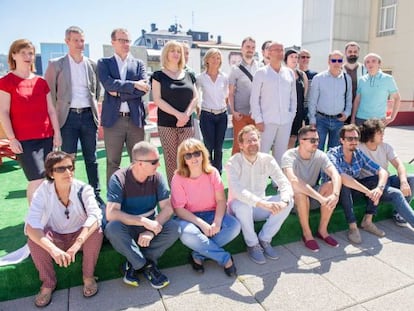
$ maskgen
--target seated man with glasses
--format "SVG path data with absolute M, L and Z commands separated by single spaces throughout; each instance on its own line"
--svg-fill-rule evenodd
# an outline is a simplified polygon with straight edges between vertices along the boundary
M 339 243 L 328 233 L 327 228 L 332 214 L 338 203 L 341 186 L 341 178 L 338 172 L 325 153 L 317 148 L 319 140 L 318 134 L 316 128 L 309 126 L 304 126 L 298 131 L 299 146 L 286 151 L 282 158 L 282 162 L 281 166 L 285 174 L 291 183 L 294 191 L 294 199 L 303 233 L 303 240 L 306 247 L 313 252 L 319 251 L 319 245 L 314 239 L 309 223 L 309 213 L 310 209 L 320 207 L 321 218 L 316 236 L 327 244 L 332 247 L 338 247 Z M 330 177 L 330 181 L 319 185 L 318 183 L 321 171 Z
M 163 288 L 169 284 L 168 278 L 158 270 L 157 263 L 158 258 L 179 238 L 178 224 L 170 218 L 173 213 L 168 190 L 166 183 L 161 174 L 156 171 L 159 166 L 159 154 L 157 148 L 148 142 L 143 141 L 136 144 L 132 150 L 133 163 L 129 167 L 120 169 L 114 173 L 110 179 L 108 187 L 106 214 L 108 222 L 105 229 L 105 235 L 117 251 L 128 259 L 123 267 L 125 274 L 123 280 L 126 284 L 133 286 L 139 286 L 138 271 L 142 271 L 144 275 L 150 282 L 153 288 Z M 160 212 L 156 211 L 159 204 Z
M 380 237 L 385 237 L 385 232 L 379 229 L 372 221 L 373 217 L 376 213 L 379 202 L 383 194 L 387 181 L 388 175 L 387 171 L 374 162 L 358 148 L 360 133 L 359 128 L 353 124 L 342 126 L 340 133 L 340 141 L 342 145 L 333 148 L 328 151 L 328 156 L 340 173 L 342 180 L 342 187 L 340 197 L 340 202 L 344 209 L 346 219 L 349 225 L 348 240 L 355 244 L 361 243 L 361 237 L 357 225 L 357 221 L 353 209 L 353 196 L 359 193 L 364 195 L 368 198 L 366 208 L 366 212 L 361 224 L 361 228 L 368 232 Z M 363 178 L 363 171 L 364 170 L 372 174 L 374 176 Z
M 339 145 L 339 132 L 345 121 L 351 114 L 352 108 L 352 82 L 350 76 L 343 71 L 342 65 L 344 56 L 341 52 L 336 50 L 329 54 L 328 63 L 328 70 L 322 72 L 318 74 L 313 78 L 308 101 L 308 109 L 309 123 L 316 126 L 320 139 L 318 148 L 324 151 L 326 139 L 328 138 L 327 149 L 334 147 Z
M 241 151 L 230 158 L 226 165 L 226 169 L 228 178 L 228 202 L 229 212 L 239 220 L 249 256 L 251 260 L 258 264 L 265 264 L 266 260 L 264 256 L 274 260 L 278 259 L 278 253 L 272 248 L 271 244 L 272 240 L 289 214 L 293 206 L 293 190 L 288 180 L 272 155 L 260 152 L 260 138 L 259 131 L 254 125 L 247 125 L 238 133 L 238 140 Z M 280 195 L 266 196 L 265 190 L 269 182 L 269 176 L 278 186 Z M 254 227 L 254 221 L 262 221 L 267 220 L 257 236 Z

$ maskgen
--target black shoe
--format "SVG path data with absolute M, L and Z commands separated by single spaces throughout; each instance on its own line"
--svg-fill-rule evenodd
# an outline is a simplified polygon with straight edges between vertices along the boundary
M 230 267 L 226 268 L 224 266 L 224 271 L 227 276 L 231 277 L 236 275 L 237 271 L 234 261 L 233 257 L 231 255 L 232 265 Z
M 143 268 L 143 273 L 146 278 L 150 281 L 152 287 L 156 289 L 160 289 L 166 286 L 170 283 L 169 279 L 163 274 L 161 272 L 155 264 L 155 263 L 151 262 Z
M 203 264 L 198 264 L 198 263 L 194 261 L 194 259 L 190 253 L 189 260 L 189 261 L 194 271 L 198 272 L 199 273 L 204 273 L 204 268 Z
M 123 282 L 131 286 L 138 287 L 140 281 L 137 275 L 137 271 L 133 269 L 132 265 L 127 261 L 122 265 L 121 269 L 124 275 L 123 280 Z

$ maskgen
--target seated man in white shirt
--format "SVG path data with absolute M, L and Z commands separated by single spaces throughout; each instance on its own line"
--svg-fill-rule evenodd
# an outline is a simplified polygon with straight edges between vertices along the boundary
M 394 208 L 393 221 L 399 226 L 406 226 L 407 222 L 414 227 L 414 213 L 410 205 L 412 199 L 414 188 L 414 176 L 408 176 L 403 163 L 394 150 L 391 145 L 383 142 L 385 125 L 380 119 L 368 119 L 360 126 L 361 134 L 361 143 L 359 148 L 372 160 L 388 171 L 388 166 L 390 162 L 397 171 L 397 175 L 389 175 L 381 200 L 391 203 Z M 372 175 L 364 171 L 367 177 Z
M 259 264 L 267 263 L 264 255 L 271 259 L 278 259 L 278 255 L 271 245 L 272 238 L 276 235 L 284 221 L 288 216 L 293 206 L 293 190 L 288 180 L 285 176 L 274 158 L 269 154 L 259 152 L 260 146 L 260 137 L 258 129 L 252 125 L 247 125 L 238 133 L 238 140 L 240 148 L 240 152 L 232 156 L 226 164 L 226 168 L 228 179 L 228 205 L 231 213 L 240 221 L 243 235 L 247 248 L 248 254 L 251 260 Z M 280 195 L 270 196 L 266 196 L 265 191 L 270 177 L 278 184 Z M 258 235 L 256 233 L 254 229 L 254 221 L 262 221 L 267 220 Z

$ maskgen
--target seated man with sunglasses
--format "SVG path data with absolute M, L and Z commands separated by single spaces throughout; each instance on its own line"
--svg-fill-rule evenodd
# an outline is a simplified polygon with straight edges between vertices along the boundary
M 388 176 L 387 171 L 374 162 L 358 148 L 360 133 L 359 128 L 353 124 L 343 126 L 340 132 L 340 141 L 342 145 L 333 148 L 328 151 L 328 156 L 340 173 L 342 180 L 342 187 L 340 197 L 340 202 L 344 210 L 346 219 L 349 225 L 348 240 L 355 244 L 361 243 L 361 237 L 357 225 L 357 221 L 353 209 L 353 196 L 359 193 L 364 195 L 368 198 L 366 208 L 366 212 L 361 224 L 362 229 L 379 237 L 385 237 L 385 232 L 379 229 L 372 221 L 373 217 L 376 213 L 379 202 L 382 196 L 387 182 Z M 363 177 L 364 170 L 373 175 L 369 177 Z
M 241 151 L 232 156 L 226 164 L 226 168 L 228 179 L 228 202 L 229 212 L 239 220 L 249 256 L 251 260 L 258 264 L 265 264 L 266 260 L 264 256 L 274 260 L 278 259 L 278 253 L 272 248 L 271 244 L 272 240 L 289 214 L 293 206 L 293 190 L 288 180 L 272 155 L 260 152 L 260 138 L 259 131 L 254 125 L 247 125 L 238 133 L 238 140 Z M 279 189 L 279 195 L 271 196 L 266 196 L 266 188 L 269 182 L 269 176 L 276 183 Z M 267 220 L 257 236 L 254 227 L 254 221 L 262 221 Z
M 303 240 L 306 247 L 313 252 L 319 251 L 319 245 L 314 239 L 309 223 L 309 210 L 320 206 L 320 211 L 321 217 L 318 230 L 315 235 L 331 247 L 338 247 L 339 243 L 328 233 L 327 228 L 332 214 L 338 203 L 341 186 L 341 178 L 337 170 L 325 153 L 318 149 L 319 138 L 316 128 L 308 125 L 301 128 L 298 133 L 299 143 L 299 147 L 287 150 L 282 158 L 282 162 L 281 166 L 285 174 L 291 183 L 294 191 L 294 200 L 303 234 Z M 324 183 L 319 186 L 318 182 L 322 171 L 330 177 L 330 181 Z
M 150 281 L 152 287 L 158 289 L 169 285 L 168 277 L 160 272 L 157 266 L 157 260 L 178 238 L 179 234 L 178 225 L 174 220 L 170 219 L 173 213 L 168 188 L 161 174 L 156 171 L 159 166 L 159 154 L 157 148 L 148 142 L 142 141 L 134 145 L 132 152 L 133 163 L 129 167 L 120 169 L 111 176 L 108 186 L 106 215 L 108 222 L 105 229 L 105 235 L 117 251 L 126 257 L 127 261 L 123 267 L 124 273 L 123 281 L 127 284 L 133 286 L 139 286 L 138 272 L 143 272 L 144 276 Z M 160 212 L 156 211 L 159 204 Z
M 336 50 L 329 54 L 328 63 L 328 70 L 322 72 L 318 74 L 313 78 L 308 101 L 308 109 L 309 123 L 316 126 L 320 139 L 318 147 L 321 151 L 325 149 L 326 138 L 328 138 L 327 149 L 334 147 L 339 145 L 339 132 L 345 121 L 351 115 L 352 109 L 352 81 L 349 75 L 344 72 L 342 67 L 344 55 L 340 51 Z

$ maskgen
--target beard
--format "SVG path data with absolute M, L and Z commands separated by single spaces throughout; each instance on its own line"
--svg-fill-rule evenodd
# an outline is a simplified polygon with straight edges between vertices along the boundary
M 347 57 L 347 62 L 351 64 L 353 64 L 357 62 L 358 58 L 358 56 L 351 56 Z

